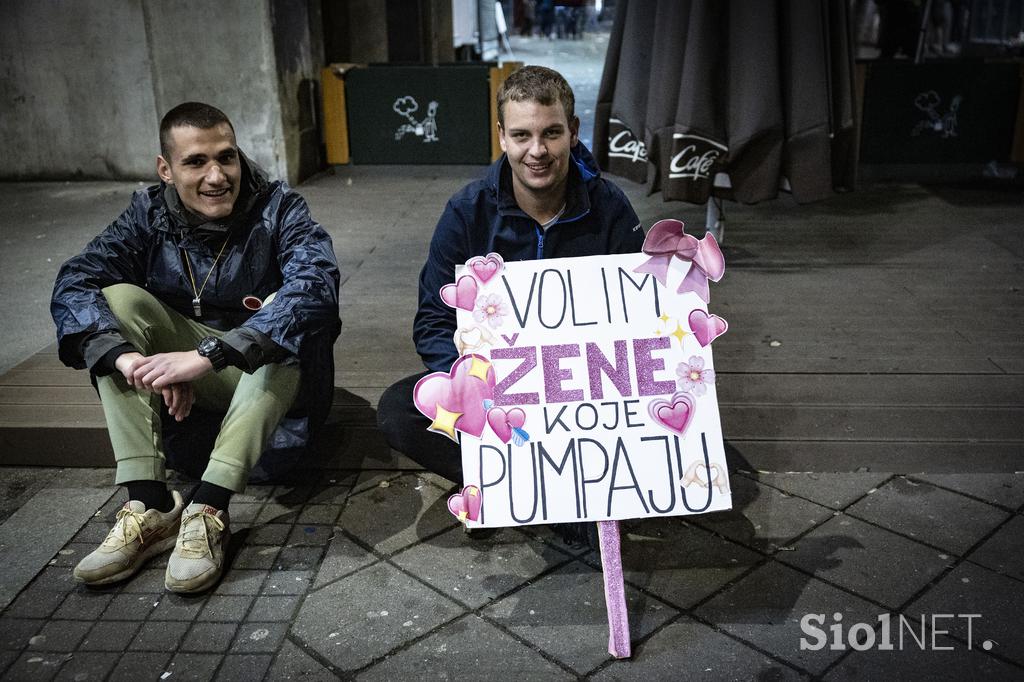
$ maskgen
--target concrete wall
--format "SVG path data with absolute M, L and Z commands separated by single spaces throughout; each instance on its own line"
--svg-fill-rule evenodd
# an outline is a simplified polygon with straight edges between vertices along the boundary
M 1 179 L 54 178 L 153 178 L 159 117 L 182 100 L 203 100 L 224 110 L 234 122 L 240 146 L 273 176 L 299 179 L 302 139 L 311 137 L 300 124 L 298 83 L 317 75 L 320 48 L 310 31 L 310 7 L 319 8 L 319 1 L 279 3 L 276 20 L 287 24 L 287 38 L 275 47 L 274 0 L 229 1 L 89 0 L 4 0 L 0 33 L 0 169 Z

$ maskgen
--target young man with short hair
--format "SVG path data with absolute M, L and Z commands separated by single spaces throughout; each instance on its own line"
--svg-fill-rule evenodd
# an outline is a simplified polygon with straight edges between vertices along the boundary
M 440 287 L 455 280 L 455 267 L 470 258 L 497 252 L 507 261 L 638 252 L 645 237 L 638 218 L 620 188 L 601 177 L 591 154 L 578 139 L 579 121 L 574 112 L 574 94 L 565 79 L 558 72 L 541 66 L 527 66 L 511 74 L 497 93 L 498 129 L 503 156 L 491 165 L 486 178 L 471 183 L 451 197 L 437 225 L 419 281 L 419 304 L 413 332 L 417 350 L 428 370 L 447 372 L 459 356 L 453 338 L 456 328 L 456 311 L 441 300 Z M 405 378 L 390 387 L 380 399 L 377 420 L 390 445 L 427 468 L 455 482 L 462 482 L 461 450 L 457 444 L 426 431 L 430 422 L 413 405 L 412 389 L 425 372 Z
M 167 112 L 160 125 L 159 184 L 135 193 L 125 213 L 60 268 L 51 302 L 62 361 L 75 368 L 89 368 L 101 399 L 117 464 L 116 483 L 126 486 L 129 496 L 106 540 L 74 568 L 75 580 L 94 586 L 128 579 L 150 558 L 172 547 L 164 584 L 173 592 L 192 593 L 209 589 L 221 575 L 229 531 L 228 506 L 232 494 L 243 490 L 258 459 L 292 462 L 325 417 L 333 387 L 333 344 L 339 333 L 338 304 L 339 274 L 330 237 L 310 216 L 304 199 L 282 182 L 273 182 L 238 150 L 233 126 L 223 112 L 207 104 L 187 102 Z M 174 433 L 194 444 L 203 440 L 192 405 L 215 416 L 208 461 L 189 505 L 165 484 L 165 444 Z

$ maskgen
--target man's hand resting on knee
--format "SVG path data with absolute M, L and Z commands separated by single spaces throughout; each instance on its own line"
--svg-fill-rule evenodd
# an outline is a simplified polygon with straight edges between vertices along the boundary
M 180 422 L 189 415 L 194 399 L 194 392 L 190 382 L 212 370 L 212 365 L 208 359 L 198 355 L 195 351 L 156 354 L 152 356 L 145 356 L 136 352 L 125 353 L 119 356 L 114 365 L 132 387 L 161 394 L 171 416 Z

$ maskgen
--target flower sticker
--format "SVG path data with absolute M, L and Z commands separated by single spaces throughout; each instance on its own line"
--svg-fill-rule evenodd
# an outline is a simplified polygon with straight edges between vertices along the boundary
M 481 295 L 477 298 L 473 315 L 475 321 L 479 323 L 486 322 L 491 328 L 502 326 L 503 318 L 511 313 L 511 309 L 505 300 L 498 294 L 492 294 Z
M 677 384 L 680 390 L 686 392 L 691 392 L 696 396 L 704 395 L 707 390 L 707 385 L 715 382 L 715 371 L 711 369 L 704 369 L 704 359 L 699 356 L 691 356 L 688 362 L 679 363 L 675 371 L 679 377 Z

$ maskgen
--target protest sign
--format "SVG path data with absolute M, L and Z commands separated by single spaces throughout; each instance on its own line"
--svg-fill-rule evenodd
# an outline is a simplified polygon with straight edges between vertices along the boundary
M 456 269 L 455 281 L 441 289 L 442 299 L 457 310 L 455 343 L 461 355 L 449 372 L 425 376 L 414 389 L 414 403 L 432 422 L 430 429 L 461 442 L 465 490 L 449 499 L 449 510 L 472 528 L 681 515 L 730 509 L 731 499 L 717 401 L 711 345 L 728 328 L 725 320 L 707 312 L 708 280 L 717 281 L 724 271 L 724 260 L 712 236 L 699 240 L 685 234 L 680 221 L 661 221 L 649 231 L 643 253 L 505 263 L 497 253 L 471 259 Z

